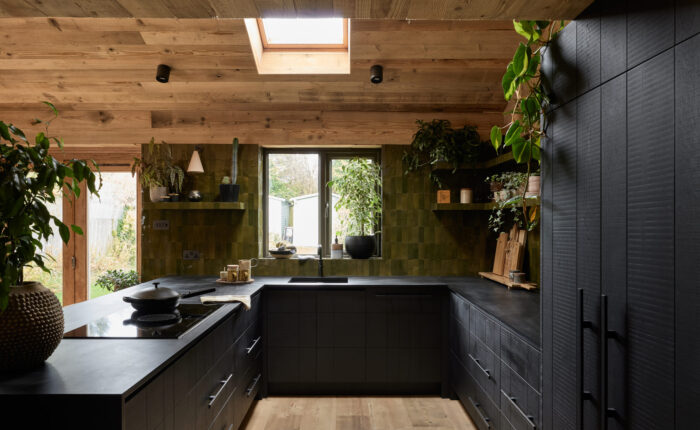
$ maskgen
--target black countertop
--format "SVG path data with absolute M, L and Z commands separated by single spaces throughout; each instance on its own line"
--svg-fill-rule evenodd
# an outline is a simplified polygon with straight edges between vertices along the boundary
M 126 397 L 177 358 L 228 315 L 241 310 L 242 305 L 236 303 L 224 305 L 188 332 L 178 339 L 64 339 L 45 365 L 31 371 L 0 374 L 0 395 L 98 395 Z M 445 287 L 459 294 L 476 306 L 500 320 L 535 346 L 539 347 L 539 294 L 517 290 L 509 290 L 493 282 L 476 278 L 458 277 L 350 277 L 348 284 L 337 284 L 362 287 L 415 285 Z M 297 288 L 318 288 L 318 284 L 286 284 L 290 277 L 259 277 L 251 284 L 240 286 L 227 286 L 215 283 L 216 277 L 197 276 L 191 277 L 173 276 L 159 279 L 160 285 L 178 290 L 185 290 L 215 286 L 217 291 L 208 295 L 242 294 L 255 295 L 265 286 L 293 286 Z M 147 287 L 152 283 L 144 283 L 134 287 L 64 308 L 65 333 L 126 306 L 121 297 Z M 184 299 L 183 303 L 198 303 L 199 297 Z

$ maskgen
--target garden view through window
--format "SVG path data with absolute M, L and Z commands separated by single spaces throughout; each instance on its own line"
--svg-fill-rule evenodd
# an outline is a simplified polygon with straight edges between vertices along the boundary
M 348 211 L 343 208 L 335 208 L 340 196 L 327 185 L 329 181 L 338 177 L 341 173 L 341 167 L 347 164 L 351 158 L 361 158 L 373 163 L 379 163 L 379 152 L 371 150 L 360 151 L 302 150 L 297 151 L 281 150 L 267 150 L 266 155 L 266 216 L 267 250 L 278 248 L 281 243 L 287 246 L 294 246 L 299 254 L 318 254 L 318 245 L 322 244 L 324 253 L 327 257 L 335 237 L 342 244 L 347 233 L 343 222 L 348 216 Z

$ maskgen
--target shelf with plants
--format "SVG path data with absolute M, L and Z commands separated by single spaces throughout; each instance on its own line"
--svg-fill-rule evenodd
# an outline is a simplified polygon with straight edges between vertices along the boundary
M 497 202 L 486 202 L 482 203 L 463 203 L 433 204 L 431 209 L 434 211 L 489 211 L 497 206 Z M 527 198 L 527 207 L 538 206 L 540 203 L 539 198 Z
M 462 163 L 456 168 L 459 170 L 484 170 L 489 169 L 514 161 L 514 157 L 511 151 L 490 159 L 472 164 L 466 164 Z M 444 162 L 438 162 L 431 168 L 435 171 L 454 170 L 454 165 Z
M 245 204 L 242 202 L 203 202 L 198 202 L 143 202 L 143 209 L 168 210 L 245 210 Z

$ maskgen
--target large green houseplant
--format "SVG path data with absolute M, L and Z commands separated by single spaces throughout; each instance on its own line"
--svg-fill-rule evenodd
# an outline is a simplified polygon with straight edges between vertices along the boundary
M 450 121 L 436 119 L 429 122 L 417 120 L 418 129 L 414 135 L 409 149 L 404 152 L 403 161 L 406 167 L 406 173 L 428 169 L 430 180 L 438 187 L 443 187 L 443 182 L 433 169 L 437 163 L 446 163 L 450 165 L 453 173 L 459 168 L 460 164 L 474 164 L 482 154 L 483 144 L 475 127 L 467 126 L 457 129 L 452 128 Z
M 39 132 L 31 142 L 22 130 L 12 125 L 0 121 L 0 328 L 0 370 L 6 370 L 32 367 L 43 363 L 57 347 L 62 338 L 64 324 L 61 304 L 52 292 L 37 282 L 26 281 L 23 276 L 23 267 L 36 266 L 48 272 L 45 261 L 49 256 L 42 253 L 42 240 L 48 240 L 53 234 L 56 227 L 64 243 L 68 243 L 71 229 L 75 234 L 82 234 L 81 228 L 76 225 L 67 226 L 62 220 L 48 212 L 47 205 L 64 195 L 77 198 L 81 195 L 81 183 L 85 183 L 90 193 L 97 194 L 99 188 L 98 177 L 90 167 L 98 168 L 95 163 L 76 159 L 61 162 L 48 153 L 52 141 L 62 149 L 63 144 L 61 139 L 49 137 L 46 132 Z M 57 112 L 53 105 L 47 103 L 56 116 Z
M 145 152 L 141 158 L 135 156 L 132 166 L 132 175 L 139 174 L 139 180 L 143 188 L 149 189 L 149 197 L 152 202 L 157 202 L 168 193 L 169 186 L 173 192 L 178 194 L 182 191 L 182 187 L 185 175 L 183 169 L 174 162 L 172 150 L 168 144 L 164 142 L 157 145 L 152 137 Z
M 532 230 L 539 221 L 538 205 L 528 205 L 528 199 L 536 199 L 537 197 L 527 195 L 529 177 L 532 169 L 539 165 L 542 137 L 546 135 L 542 125 L 547 114 L 547 107 L 550 100 L 543 81 L 540 67 L 542 56 L 549 45 L 564 26 L 564 22 L 536 21 L 524 21 L 513 21 L 515 31 L 526 39 L 525 43 L 520 43 L 502 78 L 502 87 L 505 100 L 510 101 L 512 109 L 506 113 L 510 116 L 510 121 L 503 127 L 493 125 L 490 135 L 491 143 L 497 152 L 507 147 L 511 147 L 515 161 L 527 166 L 527 179 L 522 193 L 509 199 L 504 205 L 518 206 L 522 208 L 524 222 L 528 230 Z
M 376 244 L 373 234 L 378 233 L 375 229 L 379 221 L 382 207 L 381 192 L 381 173 L 378 164 L 368 159 L 354 158 L 341 165 L 337 177 L 328 183 L 334 193 L 338 194 L 339 198 L 335 205 L 336 210 L 347 210 L 347 217 L 341 219 L 341 226 L 346 234 L 345 241 L 346 252 L 353 258 L 366 259 L 372 255 Z

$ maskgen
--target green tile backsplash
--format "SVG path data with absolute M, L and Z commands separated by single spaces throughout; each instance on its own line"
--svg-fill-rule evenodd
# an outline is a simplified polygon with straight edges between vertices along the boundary
M 367 260 L 324 260 L 325 274 L 359 276 L 390 275 L 424 275 L 447 276 L 473 275 L 492 266 L 496 236 L 487 232 L 488 211 L 434 212 L 430 208 L 435 199 L 435 192 L 425 174 L 404 175 L 401 158 L 405 147 L 396 145 L 382 147 L 383 185 L 382 258 Z M 147 209 L 143 210 L 142 247 L 142 277 L 144 281 L 168 274 L 217 274 L 225 264 L 246 258 L 262 256 L 263 232 L 261 150 L 257 145 L 241 145 L 239 161 L 240 200 L 246 204 L 245 211 L 209 210 L 171 210 Z M 230 173 L 231 145 L 203 145 L 202 158 L 205 174 L 189 175 L 185 185 L 185 194 L 195 187 L 202 192 L 207 202 L 217 198 L 221 177 Z M 316 261 L 263 259 L 253 271 L 254 275 L 317 275 Z M 173 145 L 174 156 L 185 169 L 195 145 Z M 529 234 L 528 254 L 537 256 L 539 249 L 538 234 Z M 526 262 L 534 279 L 538 279 L 539 258 L 528 258 Z M 188 261 L 182 259 L 183 249 L 200 251 L 200 259 Z M 168 220 L 171 228 L 166 231 L 151 229 L 154 220 Z M 145 192 L 141 198 L 149 199 Z

